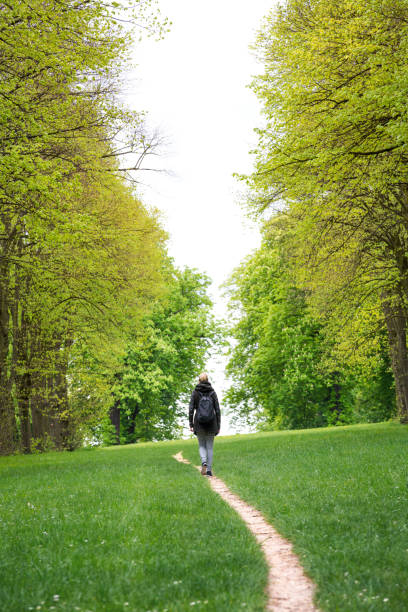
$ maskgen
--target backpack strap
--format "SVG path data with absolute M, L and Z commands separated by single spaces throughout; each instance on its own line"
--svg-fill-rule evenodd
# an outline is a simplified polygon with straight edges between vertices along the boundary
M 202 393 L 202 392 L 197 390 L 197 392 L 198 392 L 200 396 L 199 399 L 200 399 L 206 395 L 207 395 L 206 393 Z M 215 392 L 213 389 L 208 395 L 208 397 L 211 397 Z

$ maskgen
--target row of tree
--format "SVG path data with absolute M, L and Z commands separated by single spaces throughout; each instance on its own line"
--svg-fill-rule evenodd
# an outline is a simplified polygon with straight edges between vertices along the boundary
M 287 215 L 277 215 L 264 228 L 262 246 L 238 267 L 228 282 L 228 288 L 233 325 L 231 331 L 235 340 L 227 369 L 234 383 L 226 394 L 226 400 L 237 421 L 247 423 L 258 428 L 286 429 L 315 427 L 341 423 L 386 420 L 396 412 L 394 383 L 391 371 L 384 327 L 377 317 L 356 320 L 356 316 L 347 324 L 333 313 L 320 316 L 310 304 L 311 294 L 297 282 L 292 259 L 295 235 L 289 229 Z
M 158 142 L 156 136 L 148 134 L 142 114 L 128 111 L 119 103 L 120 78 L 136 27 L 161 36 L 168 24 L 145 0 L 128 3 L 106 2 L 102 0 L 33 0 L 3 4 L 0 14 L 0 454 L 51 448 L 76 448 L 85 435 L 94 436 L 111 408 L 120 404 L 130 421 L 137 411 L 144 415 L 143 425 L 130 427 L 132 439 L 174 431 L 176 400 L 183 384 L 197 373 L 209 343 L 206 333 L 210 326 L 209 301 L 204 292 L 208 281 L 192 270 L 178 271 L 166 255 L 166 237 L 155 211 L 145 207 L 135 193 L 135 172 Z M 190 332 L 180 329 L 179 341 L 185 350 L 197 348 L 189 362 L 178 382 L 174 369 L 170 371 L 161 363 L 172 361 L 178 348 L 173 339 L 167 341 L 172 327 L 187 325 L 189 309 L 202 317 Z M 178 384 L 170 386 L 170 375 Z
M 234 331 L 237 341 L 232 352 L 229 368 L 235 382 L 228 395 L 230 405 L 246 418 L 261 416 L 269 425 L 289 427 L 314 426 L 331 422 L 387 418 L 394 413 L 396 403 L 401 422 L 408 422 L 408 357 L 406 336 L 408 320 L 408 121 L 406 100 L 408 91 L 408 2 L 404 0 L 287 0 L 264 20 L 255 48 L 264 70 L 251 85 L 263 103 L 264 123 L 258 131 L 254 173 L 247 180 L 249 213 L 264 221 L 264 239 L 261 248 L 236 271 L 229 285 L 237 317 Z M 391 395 L 395 387 L 395 403 Z

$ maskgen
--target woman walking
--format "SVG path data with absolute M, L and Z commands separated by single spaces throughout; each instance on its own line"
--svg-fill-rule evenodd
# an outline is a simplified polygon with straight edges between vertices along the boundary
M 199 445 L 199 451 L 202 465 L 201 472 L 203 475 L 212 476 L 213 447 L 215 435 L 219 434 L 221 422 L 221 416 L 218 399 L 216 393 L 209 382 L 207 373 L 203 372 L 199 377 L 199 381 L 192 394 L 189 406 L 189 416 L 190 430 L 197 436 Z

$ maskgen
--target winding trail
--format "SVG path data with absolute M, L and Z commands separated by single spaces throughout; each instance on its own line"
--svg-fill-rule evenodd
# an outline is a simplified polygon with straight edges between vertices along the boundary
M 207 479 L 210 485 L 240 516 L 254 535 L 261 546 L 269 569 L 267 591 L 268 599 L 266 609 L 276 612 L 319 612 L 313 603 L 313 597 L 316 585 L 305 575 L 297 557 L 293 552 L 291 543 L 285 539 L 268 523 L 260 512 L 245 502 L 229 490 L 223 481 L 214 476 Z M 190 464 L 180 452 L 172 456 L 179 462 Z

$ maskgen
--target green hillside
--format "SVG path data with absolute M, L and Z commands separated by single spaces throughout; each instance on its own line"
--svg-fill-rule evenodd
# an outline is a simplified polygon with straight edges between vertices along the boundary
M 181 449 L 186 458 L 198 463 L 196 440 L 146 444 L 78 452 L 1 458 L 0 463 L 0 609 L 12 612 L 27 610 L 133 611 L 238 610 L 262 611 L 265 601 L 266 568 L 255 541 L 235 513 L 212 492 L 205 479 L 190 466 L 177 463 L 171 456 Z M 214 470 L 238 494 L 261 510 L 277 529 L 292 540 L 304 566 L 318 585 L 318 603 L 322 610 L 350 612 L 356 610 L 389 610 L 405 612 L 408 607 L 406 569 L 408 561 L 407 482 L 408 429 L 398 424 L 379 424 L 315 430 L 234 436 L 216 439 Z
M 10 612 L 63 610 L 70 612 L 167 611 L 208 610 L 226 611 L 242 609 L 262 611 L 265 599 L 266 567 L 256 543 L 234 511 L 213 493 L 196 471 L 176 462 L 171 456 L 181 445 L 173 443 L 150 444 L 71 453 L 51 453 L 39 456 L 1 458 L 0 463 L 0 610 Z
M 404 612 L 408 609 L 408 585 L 407 580 L 408 554 L 408 428 L 397 424 L 388 423 L 334 428 L 249 435 L 226 438 L 216 445 L 215 472 L 240 496 L 257 507 L 280 532 L 292 540 L 306 570 L 318 585 L 318 603 L 322 610 L 349 612 L 364 610 L 388 610 Z M 192 459 L 195 453 L 189 449 L 185 456 Z

